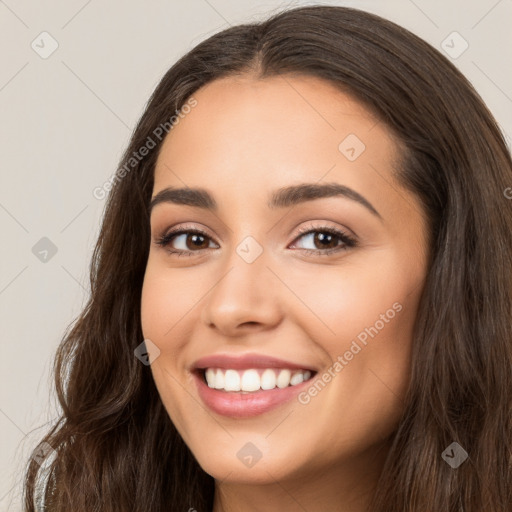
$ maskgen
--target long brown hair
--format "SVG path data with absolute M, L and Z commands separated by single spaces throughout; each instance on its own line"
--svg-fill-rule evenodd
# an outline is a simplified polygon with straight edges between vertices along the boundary
M 91 295 L 83 311 L 66 332 L 55 357 L 55 386 L 63 414 L 42 441 L 56 450 L 48 456 L 45 502 L 48 511 L 101 512 L 161 512 L 173 510 L 208 512 L 213 506 L 214 479 L 203 471 L 176 430 L 161 401 L 149 369 L 133 355 L 143 339 L 140 318 L 141 291 L 150 242 L 148 207 L 152 191 L 154 166 L 162 140 L 154 134 L 201 86 L 221 77 L 252 72 L 263 78 L 275 75 L 300 74 L 323 78 L 360 101 L 387 126 L 403 149 L 397 181 L 415 193 L 429 221 L 431 260 L 417 318 L 413 345 L 412 376 L 403 414 L 370 508 L 371 512 L 503 512 L 512 508 L 512 203 L 503 191 L 512 186 L 512 162 L 503 137 L 493 117 L 466 78 L 438 51 L 406 30 L 373 14 L 346 7 L 310 6 L 283 11 L 262 22 L 230 27 L 199 44 L 172 66 L 156 88 L 134 132 L 112 184 L 90 270 Z M 25 480 L 25 512 L 35 511 L 34 494 L 42 480 L 38 458 L 29 462 Z M 468 453 L 468 459 L 455 469 L 442 455 L 454 441 Z M 132 157 L 146 144 L 150 136 L 156 146 L 135 162 Z

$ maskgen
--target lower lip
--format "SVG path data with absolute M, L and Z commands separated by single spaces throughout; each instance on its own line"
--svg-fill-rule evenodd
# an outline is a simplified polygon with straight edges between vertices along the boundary
M 245 393 L 241 392 L 228 392 L 211 388 L 204 382 L 202 375 L 195 372 L 193 374 L 197 387 L 199 395 L 203 402 L 214 412 L 221 415 L 236 418 L 246 418 L 259 415 L 276 408 L 292 399 L 303 389 L 311 384 L 313 377 L 300 384 L 283 388 L 275 388 L 271 390 L 263 390 Z

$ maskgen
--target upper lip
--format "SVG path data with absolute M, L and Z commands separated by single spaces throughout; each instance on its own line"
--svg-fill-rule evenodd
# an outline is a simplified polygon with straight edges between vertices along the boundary
M 241 355 L 215 354 L 203 357 L 194 362 L 192 366 L 192 370 L 203 370 L 209 368 L 238 369 L 265 368 L 278 368 L 316 371 L 315 369 L 309 366 L 261 354 L 251 353 Z

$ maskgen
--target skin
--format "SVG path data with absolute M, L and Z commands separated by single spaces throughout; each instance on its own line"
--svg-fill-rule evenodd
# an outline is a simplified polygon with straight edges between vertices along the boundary
M 325 81 L 304 75 L 257 79 L 250 75 L 213 81 L 193 94 L 198 103 L 167 135 L 156 163 L 153 196 L 168 186 L 206 188 L 219 204 L 216 213 L 181 204 L 159 203 L 150 213 L 152 239 L 142 293 L 141 314 L 144 335 L 161 350 L 150 368 L 165 408 L 202 468 L 216 479 L 214 511 L 364 511 L 389 449 L 390 438 L 399 422 L 410 377 L 412 333 L 427 270 L 427 223 L 418 200 L 392 178 L 399 149 L 389 130 L 357 102 Z M 215 414 L 202 403 L 188 369 L 198 358 L 215 353 L 241 354 L 255 352 L 309 365 L 320 370 L 315 379 L 330 371 L 334 376 L 306 405 L 294 400 L 253 418 L 235 419 Z M 275 189 L 304 182 L 337 183 L 352 188 L 367 199 L 381 215 L 380 219 L 359 203 L 343 196 L 314 199 L 288 208 L 268 209 L 267 199 Z M 296 230 L 306 228 L 320 231 L 327 226 L 355 236 L 359 246 L 322 255 L 322 245 Z M 402 307 L 352 359 L 339 372 L 333 371 L 333 363 L 345 354 L 359 334 L 377 322 L 396 302 Z M 190 251 L 191 257 L 174 255 L 154 242 L 171 228 L 185 224 L 188 229 L 198 228 L 209 233 L 201 249 L 196 249 L 187 234 L 175 237 L 171 248 Z M 250 235 L 262 246 L 263 253 L 250 265 L 236 253 L 237 245 Z M 350 134 L 356 134 L 367 148 L 352 162 L 337 147 Z M 262 453 L 261 459 L 250 468 L 241 463 L 236 453 L 249 441 Z M 337 237 L 329 247 L 343 246 Z

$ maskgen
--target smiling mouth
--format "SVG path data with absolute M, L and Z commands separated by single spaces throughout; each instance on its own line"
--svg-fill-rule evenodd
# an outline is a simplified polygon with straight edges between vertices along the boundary
M 216 368 L 213 367 L 209 368 L 198 369 L 197 371 L 202 380 L 209 388 L 228 393 L 255 393 L 263 391 L 269 391 L 277 388 L 282 389 L 296 386 L 313 378 L 317 372 L 309 370 L 280 368 L 251 368 L 243 370 L 237 369 Z

